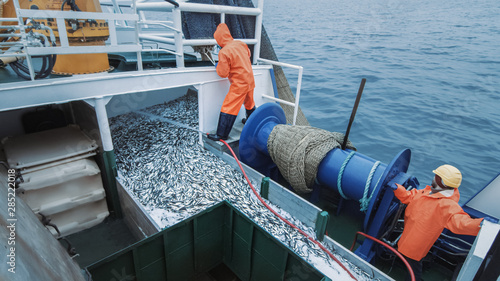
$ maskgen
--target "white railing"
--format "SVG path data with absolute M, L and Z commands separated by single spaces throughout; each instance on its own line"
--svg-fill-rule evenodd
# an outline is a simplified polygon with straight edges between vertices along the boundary
M 217 45 L 216 39 L 185 39 L 182 32 L 181 12 L 204 13 L 220 14 L 221 18 L 221 22 L 225 22 L 225 15 L 228 14 L 248 16 L 256 16 L 255 27 L 255 37 L 250 39 L 240 38 L 234 38 L 240 40 L 249 45 L 254 45 L 254 59 L 253 63 L 257 64 L 257 59 L 260 55 L 260 41 L 262 30 L 262 21 L 264 0 L 259 0 L 256 8 L 219 5 L 214 5 L 193 3 L 179 2 L 177 7 L 169 2 L 143 2 L 135 1 L 135 8 L 138 12 L 151 11 L 157 12 L 161 11 L 166 12 L 172 12 L 173 23 L 174 37 L 173 39 L 162 36 L 158 36 L 147 34 L 139 33 L 139 39 L 161 43 L 174 44 L 175 48 L 177 54 L 183 54 L 183 48 L 186 46 L 192 46 Z M 184 67 L 184 60 L 183 56 L 177 56 L 177 67 Z M 150 20 L 147 24 L 152 24 Z
M 138 68 L 142 71 L 142 60 L 141 53 L 142 47 L 137 37 L 136 43 L 120 44 L 118 42 L 115 21 L 131 21 L 138 22 L 139 18 L 137 14 L 121 14 L 107 13 L 46 10 L 21 9 L 18 0 L 13 0 L 14 6 L 16 10 L 16 19 L 2 19 L 2 21 L 13 20 L 18 22 L 18 29 L 20 33 L 11 35 L 21 38 L 18 44 L 23 48 L 11 49 L 0 53 L 0 57 L 17 56 L 22 56 L 26 57 L 31 79 L 35 80 L 35 74 L 31 57 L 38 56 L 64 54 L 80 54 L 99 53 L 122 52 L 137 52 L 138 60 Z M 97 46 L 70 46 L 68 35 L 66 29 L 66 20 L 72 19 L 87 20 L 104 20 L 108 23 L 109 38 L 107 45 Z M 34 36 L 46 36 L 36 31 L 32 34 L 27 34 L 25 30 L 34 27 L 24 23 L 25 17 L 32 20 L 47 19 L 54 19 L 59 33 L 59 45 L 55 46 L 34 44 L 29 40 Z M 53 35 L 52 29 L 47 26 L 42 27 Z M 56 43 L 54 38 L 51 38 L 52 43 Z
M 221 15 L 221 22 L 225 22 L 225 14 L 249 16 L 255 16 L 255 37 L 247 39 L 234 38 L 244 42 L 249 45 L 254 45 L 253 63 L 257 65 L 257 59 L 260 55 L 260 41 L 262 30 L 262 21 L 264 0 L 258 0 L 258 6 L 255 8 L 232 6 L 202 4 L 181 2 L 176 5 L 166 2 L 140 2 L 140 0 L 132 0 L 128 5 L 132 10 L 132 14 L 124 14 L 121 8 L 127 6 L 124 2 L 115 0 L 103 0 L 111 3 L 107 4 L 113 7 L 113 13 L 85 12 L 49 10 L 42 10 L 20 9 L 19 0 L 13 0 L 16 11 L 16 19 L 1 19 L 1 21 L 17 21 L 19 33 L 15 35 L 22 39 L 14 44 L 20 46 L 15 50 L 0 52 L 0 57 L 22 56 L 26 58 L 32 81 L 34 80 L 35 74 L 31 57 L 36 56 L 64 54 L 77 54 L 123 52 L 136 52 L 138 70 L 142 70 L 142 42 L 147 41 L 175 47 L 174 52 L 165 48 L 160 50 L 176 55 L 176 67 L 184 68 L 184 47 L 189 46 L 217 45 L 216 39 L 185 39 L 182 30 L 181 12 L 204 13 L 212 13 Z M 71 19 L 88 20 L 104 20 L 108 23 L 109 37 L 105 45 L 79 46 L 71 46 L 66 32 L 66 21 Z M 59 44 L 55 46 L 44 46 L 33 44 L 29 34 L 25 30 L 32 27 L 22 21 L 27 18 L 32 19 L 54 19 L 59 33 Z M 172 21 L 151 21 L 139 16 L 145 11 L 172 12 Z M 117 32 L 117 27 L 134 28 L 135 37 L 132 43 L 119 43 Z M 159 26 L 170 33 L 153 34 L 149 32 L 142 32 L 142 26 Z M 136 28 L 129 26 L 126 22 L 132 22 Z M 38 37 L 44 34 L 35 31 Z M 51 27 L 44 26 L 47 30 Z
M 300 94 L 301 88 L 302 79 L 303 71 L 303 67 L 285 63 L 278 62 L 260 58 L 257 58 L 258 62 L 284 67 L 290 68 L 298 70 L 298 74 L 296 90 L 295 99 L 295 103 L 294 103 L 268 95 L 261 95 L 265 98 L 284 104 L 291 106 L 294 108 L 293 120 L 292 124 L 295 125 L 299 107 Z
M 101 46 L 70 46 L 68 38 L 67 32 L 59 32 L 59 38 L 60 46 L 52 47 L 28 47 L 28 55 L 66 54 L 95 53 L 114 52 L 136 52 L 142 50 L 139 42 L 132 44 L 118 44 L 115 25 L 115 21 L 120 21 L 124 20 L 133 21 L 138 21 L 138 14 L 117 14 L 107 13 L 85 12 L 63 11 L 18 9 L 18 16 L 21 18 L 29 17 L 28 18 L 40 19 L 55 18 L 58 30 L 66 30 L 66 20 L 69 19 L 96 20 L 105 20 L 108 22 L 109 36 L 109 44 Z

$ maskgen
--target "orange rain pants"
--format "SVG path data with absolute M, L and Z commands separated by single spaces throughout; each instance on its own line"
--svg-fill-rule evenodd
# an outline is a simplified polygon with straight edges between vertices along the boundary
M 398 243 L 398 251 L 409 258 L 419 261 L 426 256 L 429 251 L 444 229 L 445 227 L 456 234 L 471 235 L 476 236 L 480 229 L 480 224 L 483 219 L 473 219 L 466 213 L 463 210 L 458 203 L 460 196 L 458 189 L 454 190 L 452 195 L 447 197 L 440 192 L 432 194 L 430 186 L 420 190 L 414 189 L 408 191 L 402 186 L 398 184 L 398 188 L 394 191 L 395 195 L 403 204 L 407 204 L 404 220 L 404 229 L 401 237 Z
M 251 53 L 247 45 L 241 41 L 233 39 L 227 26 L 224 22 L 218 25 L 213 37 L 222 48 L 218 56 L 219 60 L 216 69 L 219 76 L 224 78 L 228 77 L 231 84 L 229 91 L 225 98 L 221 108 L 221 112 L 232 115 L 237 115 L 242 105 L 245 104 L 245 109 L 250 110 L 255 106 L 253 95 L 255 84 L 251 61 L 250 62 Z

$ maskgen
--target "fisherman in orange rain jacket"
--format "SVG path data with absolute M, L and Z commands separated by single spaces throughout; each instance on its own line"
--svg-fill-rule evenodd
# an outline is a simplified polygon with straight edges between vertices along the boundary
M 233 39 L 229 30 L 225 22 L 218 25 L 213 37 L 222 48 L 218 56 L 219 60 L 216 66 L 217 74 L 223 78 L 228 77 L 231 84 L 228 92 L 224 100 L 222 105 L 216 134 L 209 134 L 208 137 L 213 140 L 218 140 L 220 139 L 227 140 L 241 106 L 244 104 L 247 118 L 249 118 L 252 113 L 255 109 L 255 103 L 253 98 L 253 94 L 255 86 L 253 71 L 250 59 L 251 53 L 247 45 L 241 41 Z
M 460 196 L 458 188 L 462 179 L 462 175 L 458 169 L 450 165 L 442 165 L 432 172 L 436 175 L 432 182 L 432 186 L 427 186 L 423 189 L 418 190 L 414 189 L 408 191 L 402 186 L 398 184 L 391 186 L 394 190 L 394 194 L 403 204 L 407 204 L 404 219 L 404 229 L 401 237 L 398 243 L 398 251 L 406 257 L 414 272 L 416 280 L 420 280 L 422 271 L 422 260 L 426 255 L 445 228 L 457 234 L 470 235 L 476 236 L 480 229 L 480 225 L 483 219 L 473 219 L 466 213 L 463 210 L 458 203 Z

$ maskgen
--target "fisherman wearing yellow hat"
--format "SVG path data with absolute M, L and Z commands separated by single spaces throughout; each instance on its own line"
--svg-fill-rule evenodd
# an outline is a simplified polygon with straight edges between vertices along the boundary
M 460 196 L 458 189 L 462 180 L 462 175 L 458 169 L 450 165 L 443 165 L 432 171 L 435 175 L 431 186 L 427 186 L 423 189 L 413 189 L 408 191 L 402 186 L 398 184 L 391 186 L 394 190 L 394 194 L 402 203 L 407 205 L 404 218 L 404 229 L 401 237 L 398 243 L 398 251 L 406 257 L 414 272 L 416 280 L 421 280 L 422 266 L 421 261 L 427 254 L 444 229 L 445 227 L 456 234 L 469 235 L 477 236 L 483 218 L 474 219 L 464 212 L 458 203 Z

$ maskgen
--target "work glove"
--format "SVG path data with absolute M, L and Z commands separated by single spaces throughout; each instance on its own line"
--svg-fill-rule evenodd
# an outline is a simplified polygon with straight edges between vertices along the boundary
M 396 183 L 392 183 L 390 186 L 391 189 L 393 190 L 397 190 L 398 189 L 398 185 Z

